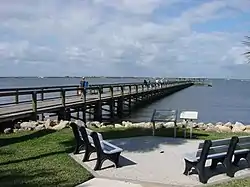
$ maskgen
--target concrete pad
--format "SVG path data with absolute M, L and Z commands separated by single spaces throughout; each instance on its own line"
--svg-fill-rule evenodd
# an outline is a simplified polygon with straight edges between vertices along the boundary
M 93 171 L 96 161 L 96 155 L 92 154 L 91 158 L 92 160 L 84 163 L 82 162 L 83 154 L 71 155 L 76 161 L 92 172 L 94 176 L 104 178 L 122 180 L 126 180 L 134 182 L 147 183 L 158 185 L 185 186 L 191 186 L 202 185 L 198 180 L 197 174 L 193 174 L 188 176 L 183 175 L 184 167 L 184 158 L 187 153 L 197 152 L 198 144 L 203 140 L 191 140 L 178 138 L 148 137 L 138 137 L 134 138 L 129 138 L 110 140 L 108 141 L 124 149 L 121 155 L 120 162 L 121 167 L 115 169 L 110 161 L 105 161 L 101 171 Z M 210 178 L 207 183 L 222 182 L 229 179 L 223 172 L 224 167 L 219 167 L 213 174 L 209 169 L 207 172 Z M 235 177 L 250 174 L 249 169 L 242 169 L 236 173 Z M 211 161 L 208 161 L 206 165 L 210 165 Z
M 139 184 L 134 184 L 130 182 L 127 182 L 115 180 L 105 179 L 99 178 L 96 178 L 92 179 L 84 183 L 77 186 L 78 187 L 105 187 L 103 186 L 112 187 L 143 187 Z

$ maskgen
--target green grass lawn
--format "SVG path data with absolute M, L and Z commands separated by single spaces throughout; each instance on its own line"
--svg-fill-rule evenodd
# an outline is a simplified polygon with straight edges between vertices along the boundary
M 75 142 L 70 128 L 59 131 L 47 131 L 49 130 L 40 131 L 22 132 L 5 135 L 6 134 L 0 134 L 0 186 L 6 187 L 11 186 L 64 186 L 62 187 L 70 186 L 74 186 L 92 178 L 91 174 L 67 155 L 73 151 Z M 110 138 L 108 139 L 116 138 L 151 135 L 152 133 L 151 129 L 133 128 L 122 128 L 118 129 L 108 128 L 101 128 L 96 130 L 102 133 L 104 138 Z M 194 132 L 198 139 L 215 139 L 229 137 L 236 134 L 228 133 L 208 133 L 197 131 Z M 250 179 L 246 179 L 244 180 L 238 180 L 222 185 L 216 185 L 216 187 L 250 186 Z M 173 129 L 161 129 L 156 131 L 156 135 L 163 136 L 173 136 Z M 177 135 L 182 137 L 182 133 L 178 131 Z

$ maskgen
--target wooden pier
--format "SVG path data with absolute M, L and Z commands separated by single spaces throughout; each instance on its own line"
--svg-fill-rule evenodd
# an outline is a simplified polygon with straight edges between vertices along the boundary
M 86 89 L 79 88 L 78 85 L 42 87 L 0 89 L 0 123 L 9 122 L 15 122 L 19 120 L 36 120 L 40 119 L 43 120 L 46 114 L 57 116 L 60 121 L 60 119 L 69 120 L 72 118 L 79 119 L 86 122 L 86 120 L 99 121 L 113 121 L 129 115 L 133 109 L 140 107 L 142 105 L 148 104 L 153 101 L 193 85 L 193 82 L 189 80 L 181 80 L 177 81 L 169 81 L 166 83 L 154 83 L 147 85 L 140 83 L 92 85 Z M 79 96 L 79 91 L 83 91 L 83 97 Z

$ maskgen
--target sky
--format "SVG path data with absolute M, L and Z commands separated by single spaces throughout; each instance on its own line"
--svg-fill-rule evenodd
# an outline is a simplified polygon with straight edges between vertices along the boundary
M 234 78 L 250 78 L 250 66 L 243 54 L 248 49 L 242 43 L 245 35 L 250 35 L 250 0 L 69 0 L 0 0 L 0 76 L 144 76 L 185 77 Z

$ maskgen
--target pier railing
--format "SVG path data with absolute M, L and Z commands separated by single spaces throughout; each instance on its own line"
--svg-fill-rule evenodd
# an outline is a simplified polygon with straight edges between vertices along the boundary
M 0 107 L 20 104 L 25 103 L 32 103 L 36 109 L 37 102 L 52 100 L 61 99 L 61 104 L 65 106 L 66 100 L 78 96 L 80 97 L 80 92 L 85 93 L 83 99 L 85 100 L 92 95 L 97 95 L 97 98 L 101 99 L 108 96 L 115 96 L 115 94 L 128 94 L 141 92 L 145 92 L 148 90 L 156 89 L 166 87 L 170 87 L 179 84 L 186 84 L 191 81 L 170 81 L 166 83 L 152 83 L 147 85 L 140 83 L 126 83 L 112 84 L 90 85 L 87 89 L 79 88 L 79 85 L 56 86 L 40 87 L 18 88 L 12 88 L 0 89 Z
M 163 83 L 152 83 L 148 84 L 138 83 L 107 84 L 97 85 L 92 85 L 87 88 L 81 88 L 77 85 L 61 86 L 41 87 L 26 88 L 0 89 L 0 118 L 7 118 L 16 115 L 31 114 L 35 116 L 48 111 L 57 110 L 61 108 L 73 107 L 82 106 L 84 103 L 89 104 L 99 101 L 105 102 L 114 99 L 114 100 L 124 97 L 134 96 L 135 97 L 141 96 L 142 97 L 149 92 L 151 92 L 154 90 L 157 92 L 167 88 L 179 85 L 193 84 L 189 81 L 170 81 Z M 84 93 L 82 98 L 79 92 Z

